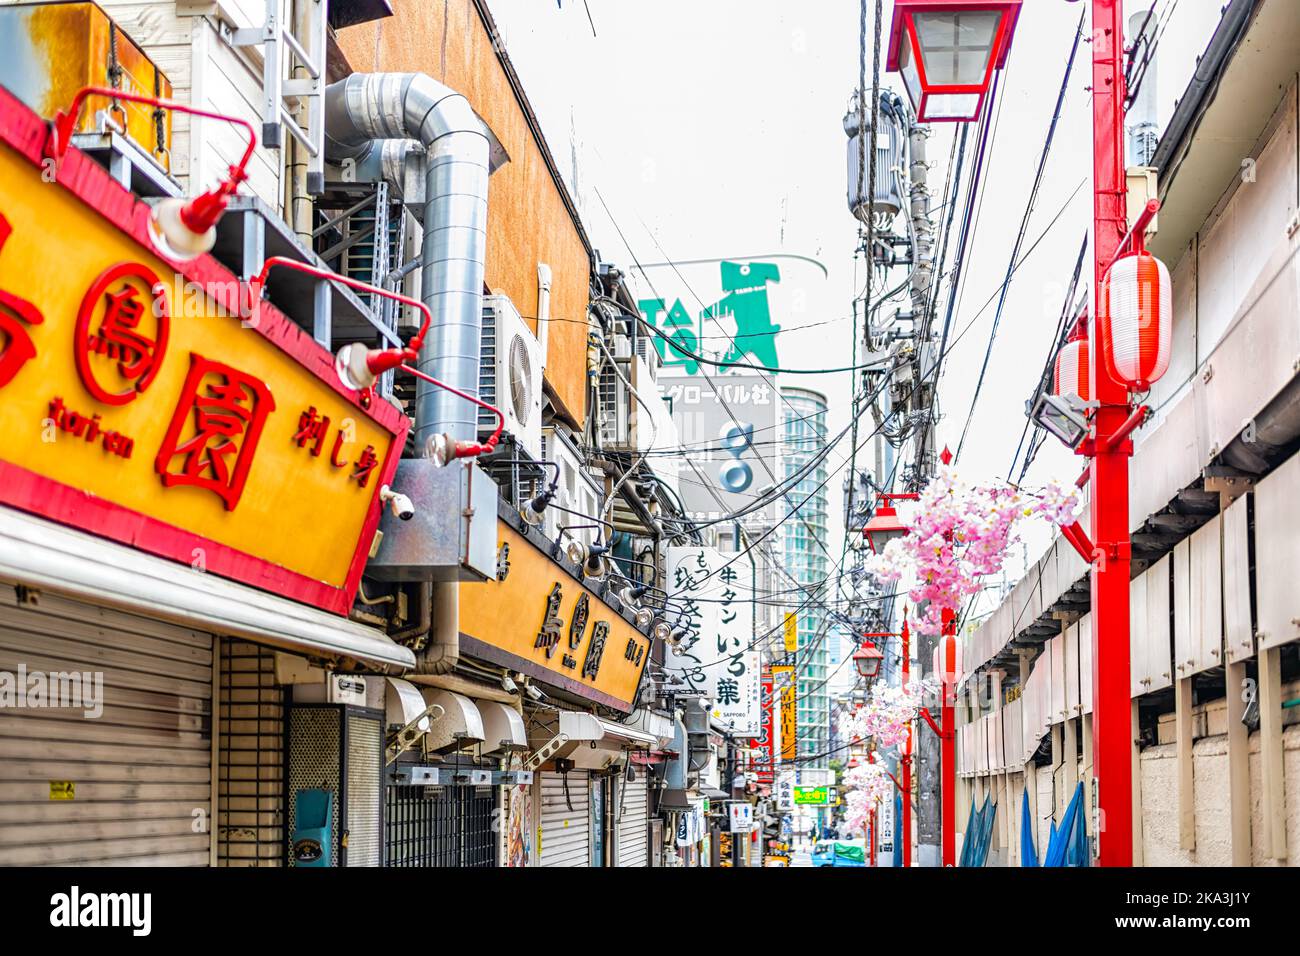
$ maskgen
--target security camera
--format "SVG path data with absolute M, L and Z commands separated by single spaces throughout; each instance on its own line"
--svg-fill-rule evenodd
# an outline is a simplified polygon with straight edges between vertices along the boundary
M 383 485 L 380 490 L 380 502 L 387 504 L 394 516 L 405 521 L 411 519 L 415 513 L 415 507 L 410 498 L 404 494 L 394 491 L 389 485 Z
M 518 689 L 516 682 L 512 679 L 510 675 L 506 673 L 501 680 L 501 685 L 503 689 L 509 693 L 516 693 Z
M 546 699 L 546 695 L 538 688 L 530 683 L 525 686 L 525 690 L 529 697 L 536 701 L 542 701 Z

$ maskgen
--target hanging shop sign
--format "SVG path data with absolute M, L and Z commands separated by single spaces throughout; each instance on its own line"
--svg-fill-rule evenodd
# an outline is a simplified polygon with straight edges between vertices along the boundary
M 775 743 L 776 730 L 775 725 L 775 685 L 771 667 L 762 669 L 760 681 L 760 729 L 758 735 L 750 739 L 750 749 L 753 756 L 751 765 L 758 783 L 770 785 L 774 779 Z
M 779 811 L 787 812 L 794 809 L 794 792 L 795 784 L 793 771 L 782 771 L 777 775 L 776 790 L 776 805 Z
M 793 789 L 793 802 L 797 805 L 819 805 L 824 806 L 833 804 L 832 788 L 824 786 L 800 786 L 796 785 Z
M 46 128 L 40 119 L 0 88 L 0 435 L 0 502 L 203 570 L 343 614 L 350 608 L 379 520 L 379 488 L 392 479 L 408 425 L 401 413 L 385 400 L 363 405 L 335 379 L 332 356 L 276 309 L 266 304 L 250 320 L 246 287 L 208 255 L 183 263 L 161 259 L 149 241 L 149 209 L 76 149 L 70 150 L 56 173 L 40 154 Z
M 511 572 L 502 580 L 460 586 L 460 622 L 463 646 L 469 653 L 538 679 L 572 695 L 627 713 L 634 709 L 637 690 L 650 653 L 650 639 L 550 557 L 537 543 L 544 540 L 536 533 L 525 536 L 504 520 L 498 520 L 498 551 L 508 546 Z
M 681 502 L 693 518 L 714 519 L 723 514 L 754 507 L 755 492 L 781 473 L 778 455 L 780 396 L 770 379 L 754 374 L 729 374 L 712 377 L 712 383 L 700 377 L 661 375 L 656 379 L 660 394 L 669 403 L 682 445 L 692 451 L 679 472 Z M 750 511 L 748 520 L 762 526 L 770 523 L 775 513 L 774 504 Z M 742 569 L 748 578 L 748 564 Z
M 780 711 L 779 732 L 781 761 L 794 761 L 798 755 L 797 687 L 795 677 L 795 667 L 787 665 L 774 665 L 771 669 L 776 687 L 780 694 Z
M 789 655 L 798 652 L 798 634 L 797 615 L 793 613 L 786 613 L 784 620 L 784 649 Z
M 704 547 L 669 547 L 667 554 L 669 589 L 679 612 L 673 626 L 686 628 L 678 653 L 667 654 L 664 669 L 676 673 L 692 690 L 704 693 L 712 702 L 710 716 L 729 725 L 738 736 L 758 733 L 761 726 L 761 656 L 756 648 L 752 589 L 742 578 L 737 557 Z
M 707 836 L 707 801 L 692 801 L 689 808 L 679 812 L 677 816 L 676 837 L 676 845 L 680 847 L 688 847 L 698 843 Z

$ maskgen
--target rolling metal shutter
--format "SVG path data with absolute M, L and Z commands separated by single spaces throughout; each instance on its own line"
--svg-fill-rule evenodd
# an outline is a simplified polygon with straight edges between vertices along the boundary
M 275 683 L 274 651 L 250 643 L 220 638 L 218 724 L 219 764 L 217 824 L 218 866 L 276 867 L 285 865 L 284 756 L 285 690 Z
M 634 780 L 620 779 L 619 795 L 621 814 L 616 820 L 618 839 L 616 862 L 617 867 L 648 867 L 648 774 L 642 770 Z M 620 808 L 615 808 L 616 814 Z
M 382 811 L 383 793 L 382 771 L 383 743 L 382 721 L 375 717 L 350 711 L 346 715 L 347 724 L 346 739 L 348 752 L 346 762 L 347 785 L 346 806 L 348 841 L 346 859 L 348 867 L 379 867 L 382 862 L 383 842 Z
M 43 593 L 22 601 L 14 588 L 0 584 L 0 671 L 16 676 L 21 668 L 28 674 L 85 673 L 102 675 L 102 714 L 92 718 L 82 708 L 0 707 L 0 865 L 107 864 L 208 866 L 211 849 L 213 639 L 211 635 Z
M 540 865 L 544 867 L 589 867 L 590 808 L 589 775 L 586 771 L 570 771 L 567 775 L 551 772 L 541 774 L 539 825 Z M 566 802 L 565 780 L 567 776 L 568 802 Z

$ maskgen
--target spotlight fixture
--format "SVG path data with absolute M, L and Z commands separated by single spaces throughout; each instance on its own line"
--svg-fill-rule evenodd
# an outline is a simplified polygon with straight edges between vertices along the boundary
M 566 552 L 569 558 L 581 567 L 585 577 L 599 580 L 605 576 L 607 569 L 607 562 L 603 556 L 610 550 L 598 541 L 589 546 L 574 538 L 567 547 Z
M 225 178 L 214 188 L 191 199 L 171 198 L 163 200 L 153 207 L 149 225 L 149 237 L 159 252 L 175 261 L 188 261 L 210 251 L 216 242 L 216 226 L 241 183 L 248 179 L 247 168 L 257 145 L 256 135 L 251 124 L 242 118 L 199 109 L 189 105 L 114 88 L 84 87 L 76 93 L 67 111 L 59 111 L 50 127 L 44 148 L 46 157 L 53 161 L 56 174 L 69 147 L 86 100 L 92 97 L 148 105 L 160 111 L 167 110 L 223 121 L 242 128 L 248 137 L 241 159 L 229 166 Z
M 1044 393 L 1026 409 L 1033 422 L 1051 433 L 1071 449 L 1077 448 L 1086 438 L 1089 428 L 1085 414 L 1087 405 L 1071 397 Z

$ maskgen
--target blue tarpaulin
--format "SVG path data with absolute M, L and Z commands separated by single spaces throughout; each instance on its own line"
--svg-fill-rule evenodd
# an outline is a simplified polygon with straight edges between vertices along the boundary
M 1039 867 L 1034 838 L 1033 824 L 1027 790 L 1025 790 L 1022 795 L 1021 853 L 1022 867 Z
M 963 867 L 983 867 L 986 863 L 991 841 L 991 835 L 996 813 L 996 807 L 986 795 L 983 806 L 977 811 L 972 800 L 971 814 L 963 844 L 959 865 Z
M 1087 866 L 1087 843 L 1085 826 L 1082 817 L 1083 784 L 1079 782 L 1068 806 L 1058 829 L 1053 822 L 1053 830 L 1043 863 L 1044 867 Z M 1081 853 L 1083 862 L 1078 862 Z

